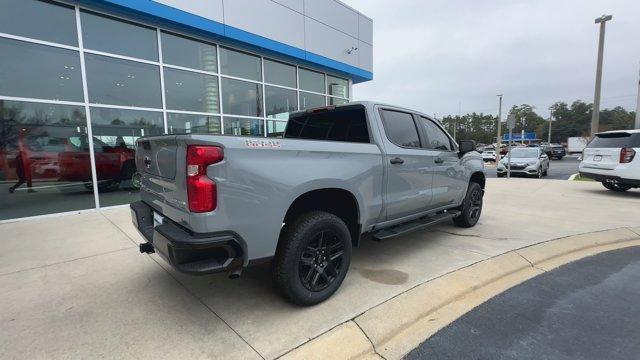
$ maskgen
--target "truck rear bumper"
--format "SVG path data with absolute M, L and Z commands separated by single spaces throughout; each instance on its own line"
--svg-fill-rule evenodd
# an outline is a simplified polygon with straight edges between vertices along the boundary
M 234 233 L 225 231 L 213 233 L 203 234 L 194 233 L 165 218 L 162 224 L 154 224 L 153 209 L 141 200 L 130 204 L 133 224 L 148 242 L 147 244 L 141 244 L 141 252 L 150 252 L 149 246 L 178 271 L 190 274 L 206 274 L 231 271 L 241 268 L 244 262 L 240 236 Z
M 618 183 L 624 185 L 628 185 L 634 187 L 640 187 L 640 180 L 632 179 L 628 179 L 617 176 L 603 174 L 591 173 L 592 172 L 579 171 L 580 175 L 584 177 L 592 179 L 599 182 L 611 182 Z

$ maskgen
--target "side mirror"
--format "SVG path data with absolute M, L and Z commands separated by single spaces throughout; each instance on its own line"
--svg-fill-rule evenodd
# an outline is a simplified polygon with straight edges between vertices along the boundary
M 460 157 L 465 154 L 475 150 L 476 148 L 476 142 L 472 140 L 461 140 L 458 142 L 459 150 L 459 155 Z

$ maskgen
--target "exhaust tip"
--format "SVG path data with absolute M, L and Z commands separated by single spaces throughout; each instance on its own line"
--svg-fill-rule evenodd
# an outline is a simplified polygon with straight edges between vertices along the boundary
M 230 280 L 231 279 L 238 279 L 240 276 L 242 272 L 242 268 L 238 268 L 236 269 L 231 271 L 228 276 Z

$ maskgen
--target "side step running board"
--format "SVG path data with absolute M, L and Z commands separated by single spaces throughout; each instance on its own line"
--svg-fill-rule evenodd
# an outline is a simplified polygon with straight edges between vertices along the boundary
M 438 223 L 446 221 L 460 215 L 460 211 L 455 210 L 451 210 L 446 212 L 421 218 L 416 220 L 376 231 L 372 235 L 374 240 L 380 241 L 402 235 L 429 227 Z

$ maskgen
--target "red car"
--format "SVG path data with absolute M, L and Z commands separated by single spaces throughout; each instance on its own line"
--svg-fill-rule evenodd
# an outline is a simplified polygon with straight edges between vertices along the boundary
M 128 148 L 124 142 L 120 140 L 116 140 L 116 146 L 110 146 L 94 136 L 93 141 L 96 166 L 96 171 L 99 188 L 107 188 L 119 185 L 123 181 L 131 180 L 136 171 L 135 164 L 135 150 Z M 60 179 L 66 181 L 83 181 L 90 189 L 92 177 L 90 163 L 90 157 L 88 143 L 86 137 L 82 137 L 80 146 L 78 146 L 72 151 L 62 152 L 58 155 L 60 171 Z

